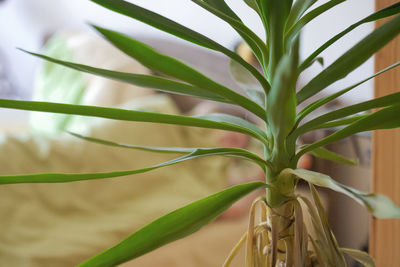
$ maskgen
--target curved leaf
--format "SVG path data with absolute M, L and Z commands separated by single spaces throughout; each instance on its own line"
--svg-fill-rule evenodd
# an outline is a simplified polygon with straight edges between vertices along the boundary
M 366 23 L 371 22 L 391 16 L 400 13 L 400 3 L 395 3 L 395 4 L 380 10 L 353 24 L 338 34 L 333 37 L 316 50 L 305 60 L 303 62 L 300 66 L 300 71 L 303 71 L 309 63 L 310 63 L 320 54 L 331 45 L 348 33 L 359 26 Z
M 183 154 L 189 154 L 195 151 L 197 149 L 196 148 L 174 147 L 158 147 L 148 146 L 134 145 L 114 142 L 112 141 L 86 136 L 76 133 L 67 131 L 69 132 L 68 133 L 75 137 L 79 138 L 83 140 L 87 141 L 104 145 L 118 147 L 144 151 L 162 153 Z
M 300 72 L 312 66 L 315 62 L 319 63 L 322 68 L 324 65 L 324 58 L 322 57 L 318 57 L 316 58 L 315 58 L 310 62 L 308 64 L 304 65 L 302 69 L 298 68 L 300 69 Z
M 19 50 L 43 59 L 69 68 L 107 78 L 126 83 L 153 89 L 165 92 L 198 97 L 205 99 L 226 103 L 230 103 L 232 102 L 218 95 L 201 88 L 187 84 L 174 81 L 164 78 L 153 76 L 120 72 L 97 68 L 85 65 L 64 61 L 21 49 Z
M 213 155 L 223 155 L 243 158 L 253 162 L 259 165 L 264 170 L 266 162 L 262 158 L 255 154 L 249 151 L 244 149 L 223 147 L 219 148 L 194 148 L 172 147 L 161 147 L 143 146 L 126 144 L 118 143 L 93 137 L 85 136 L 75 133 L 70 132 L 68 133 L 76 137 L 87 141 L 104 145 L 124 148 L 151 152 L 164 153 L 184 154 L 199 155 L 201 150 L 202 156 Z
M 260 182 L 253 183 L 238 185 L 207 197 L 172 212 L 156 220 L 139 230 L 115 246 L 99 254 L 79 265 L 79 267 L 115 266 L 122 263 L 140 256 L 158 248 L 164 245 L 189 235 L 197 231 L 203 226 L 209 223 L 216 218 L 238 200 L 254 190 L 267 186 Z
M 295 132 L 303 133 L 312 129 L 320 128 L 319 125 L 322 124 L 339 119 L 347 117 L 347 116 L 356 114 L 360 112 L 370 110 L 374 108 L 378 108 L 392 105 L 396 104 L 400 104 L 400 91 L 399 93 L 395 93 L 357 104 L 352 105 L 327 113 L 316 118 L 306 123 L 300 127 L 296 131 L 295 129 L 294 135 L 299 136 Z
M 384 69 L 365 79 L 357 83 L 329 96 L 320 99 L 310 104 L 298 113 L 296 120 L 296 127 L 301 121 L 306 116 L 313 111 L 331 101 L 337 98 L 353 89 L 366 82 L 378 76 L 383 73 L 396 67 L 400 65 L 400 61 Z
M 379 194 L 367 193 L 361 192 L 351 187 L 346 186 L 339 183 L 335 181 L 327 175 L 316 172 L 311 171 L 302 169 L 286 169 L 281 172 L 290 173 L 312 184 L 322 187 L 328 188 L 337 192 L 342 193 L 352 198 L 365 207 L 370 213 L 376 217 L 381 218 L 400 218 L 400 208 L 393 203 L 390 199 L 383 195 Z
M 80 173 L 76 174 L 64 173 L 45 173 L 37 174 L 15 175 L 4 175 L 0 176 L 0 184 L 40 183 L 61 183 L 78 181 L 102 179 L 119 177 L 147 172 L 179 163 L 185 161 L 202 157 L 221 155 L 224 156 L 230 156 L 243 158 L 254 162 L 259 165 L 263 169 L 265 169 L 265 161 L 245 150 L 230 148 L 205 148 L 207 149 L 197 148 L 191 153 L 181 157 L 159 164 L 149 167 L 139 169 L 123 171 L 104 172 L 92 173 Z
M 380 110 L 372 114 L 368 115 L 361 119 L 357 120 L 348 126 L 318 141 L 310 145 L 305 146 L 303 149 L 298 152 L 293 160 L 296 163 L 300 156 L 319 147 L 328 145 L 337 141 L 348 137 L 354 134 L 361 132 L 374 130 L 381 129 L 390 129 L 400 127 L 400 121 L 399 117 L 400 111 L 400 104 L 391 106 Z
M 344 156 L 333 152 L 326 149 L 327 148 L 320 147 L 308 152 L 311 154 L 316 157 L 323 159 L 329 160 L 337 163 L 349 165 L 356 165 L 358 164 L 358 160 L 356 159 L 350 159 Z
M 222 12 L 228 16 L 238 21 L 241 21 L 240 17 L 229 7 L 230 6 L 226 4 L 225 0 L 201 0 L 204 2 L 208 4 L 218 10 Z
M 297 0 L 293 5 L 290 12 L 288 19 L 287 18 L 286 28 L 289 29 L 298 21 L 301 17 L 317 0 Z
M 259 14 L 260 14 L 259 3 L 258 5 L 258 0 L 243 0 L 247 5 Z
M 24 110 L 58 113 L 76 115 L 96 117 L 126 121 L 145 122 L 168 124 L 216 129 L 231 131 L 243 133 L 258 139 L 264 143 L 268 143 L 265 133 L 259 128 L 257 126 L 237 117 L 221 114 L 211 114 L 204 116 L 191 117 L 178 115 L 173 115 L 150 112 L 139 111 L 100 107 L 79 105 L 65 104 L 45 102 L 30 101 L 14 100 L 0 99 L 0 107 Z
M 264 109 L 254 102 L 241 95 L 222 85 L 217 83 L 204 75 L 183 63 L 171 57 L 161 54 L 152 48 L 144 44 L 125 35 L 109 30 L 94 26 L 105 38 L 126 54 L 136 59 L 142 64 L 150 69 L 157 71 L 189 83 L 208 91 L 221 96 L 246 109 L 253 113 L 265 121 L 265 113 Z
M 298 92 L 297 96 L 298 104 L 319 92 L 336 81 L 343 78 L 371 57 L 375 53 L 400 33 L 400 16 L 397 16 L 375 30 L 354 46 L 314 78 L 304 87 Z
M 365 118 L 369 116 L 371 114 L 364 114 L 362 115 L 357 115 L 336 120 L 320 124 L 306 131 L 311 131 L 321 129 L 329 129 L 342 126 L 345 126 L 355 122 L 363 118 Z
M 196 44 L 222 53 L 236 61 L 250 71 L 257 79 L 263 87 L 268 88 L 269 85 L 266 79 L 262 76 L 258 70 L 248 63 L 235 53 L 205 36 L 192 30 L 169 19 L 158 14 L 123 0 L 90 0 L 108 9 L 140 21 L 144 23 L 188 41 Z
M 348 1 L 346 0 L 331 0 L 326 3 L 314 9 L 305 15 L 296 23 L 291 27 L 287 29 L 286 34 L 286 43 L 291 43 L 291 42 L 297 35 L 304 26 L 314 19 L 328 10 L 343 2 Z
M 215 15 L 226 22 L 236 30 L 236 31 L 250 47 L 256 57 L 259 61 L 261 65 L 264 65 L 265 59 L 268 55 L 266 55 L 266 45 L 254 32 L 244 25 L 238 17 L 233 18 L 216 8 L 215 7 L 217 6 L 226 10 L 231 10 L 226 12 L 230 13 L 229 14 L 233 13 L 234 14 L 232 10 L 226 5 L 225 1 L 221 0 L 190 0 L 200 6 L 211 13 Z M 213 4 L 207 4 L 211 2 Z M 265 88 L 266 90 L 269 88 Z

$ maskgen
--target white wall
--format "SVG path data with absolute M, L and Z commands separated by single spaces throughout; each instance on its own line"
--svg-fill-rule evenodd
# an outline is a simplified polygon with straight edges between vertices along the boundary
M 83 28 L 88 27 L 85 23 L 90 22 L 136 35 L 152 35 L 166 39 L 175 39 L 170 36 L 143 24 L 104 9 L 89 1 L 81 0 L 6 0 L 0 7 L 0 49 L 5 52 L 11 65 L 11 70 L 21 88 L 26 92 L 30 91 L 37 60 L 16 50 L 15 47 L 21 47 L 35 51 L 39 50 L 44 35 L 64 27 Z M 188 0 L 137 0 L 131 1 L 175 20 L 216 40 L 226 46 L 232 48 L 238 38 L 232 29 Z M 322 18 L 318 18 L 307 27 L 302 36 L 303 40 L 302 53 L 305 56 L 347 25 L 365 16 L 373 11 L 374 7 L 373 0 L 349 0 L 328 13 Z M 372 30 L 373 25 L 361 27 L 330 48 L 324 55 L 327 65 L 337 58 L 347 48 Z M 227 0 L 249 26 L 262 36 L 263 31 L 258 19 L 254 12 L 246 7 L 242 0 Z M 373 62 L 369 61 L 347 78 L 330 87 L 336 89 L 342 88 L 347 84 L 356 82 L 373 73 Z M 367 99 L 372 96 L 372 84 L 368 83 L 347 98 L 353 101 Z M 315 66 L 306 73 L 305 80 L 309 80 L 320 68 Z M 327 0 L 320 0 L 321 5 Z

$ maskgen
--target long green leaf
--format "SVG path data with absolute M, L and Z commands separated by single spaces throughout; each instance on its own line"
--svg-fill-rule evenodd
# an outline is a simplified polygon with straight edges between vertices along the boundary
M 265 58 L 269 55 L 266 55 L 266 45 L 254 32 L 244 25 L 241 21 L 237 16 L 233 18 L 227 14 L 234 13 L 226 4 L 224 0 L 190 0 L 200 6 L 211 13 L 215 15 L 226 22 L 236 30 L 237 32 L 249 46 L 258 60 L 262 66 L 266 63 Z M 220 11 L 220 9 L 225 10 L 226 14 Z M 221 9 L 215 8 L 217 7 Z
M 388 106 L 396 104 L 400 104 L 400 91 L 399 93 L 395 93 L 357 104 L 352 105 L 327 113 L 316 118 L 308 122 L 300 127 L 295 131 L 294 135 L 299 136 L 295 132 L 303 133 L 311 129 L 314 129 L 321 124 L 347 117 L 347 116 L 356 114 L 360 112 L 382 107 Z
M 120 177 L 130 175 L 143 173 L 169 166 L 185 161 L 202 157 L 215 156 L 230 156 L 244 158 L 256 163 L 263 169 L 265 168 L 264 161 L 256 156 L 245 150 L 232 148 L 205 148 L 207 149 L 197 148 L 191 153 L 175 159 L 149 167 L 139 169 L 123 171 L 104 172 L 94 173 L 72 173 L 74 174 L 66 173 L 43 173 L 37 174 L 15 175 L 6 175 L 0 176 L 0 184 L 40 183 L 61 183 L 79 181 L 112 178 Z
M 90 0 L 104 7 L 115 12 L 122 14 L 154 27 L 160 30 L 171 34 L 188 41 L 196 44 L 222 53 L 241 64 L 253 74 L 264 88 L 270 87 L 267 81 L 258 70 L 241 58 L 240 56 L 209 38 L 167 18 L 129 2 L 121 0 Z
M 139 230 L 115 246 L 99 254 L 79 265 L 79 267 L 103 267 L 114 266 L 138 257 L 169 243 L 189 235 L 197 231 L 203 226 L 209 223 L 216 218 L 238 200 L 254 190 L 267 186 L 260 182 L 238 185 L 207 197 L 172 212 L 156 220 Z
M 343 3 L 344 2 L 348 0 L 331 0 L 326 3 L 312 10 L 301 18 L 300 20 L 291 27 L 287 29 L 286 36 L 286 43 L 291 43 L 291 42 L 297 35 L 304 26 L 317 17 L 327 11 L 339 4 Z
M 282 172 L 293 174 L 298 177 L 314 185 L 327 188 L 344 194 L 355 200 L 360 204 L 364 206 L 370 213 L 376 217 L 381 218 L 400 218 L 400 208 L 393 203 L 390 199 L 383 195 L 379 194 L 367 193 L 361 192 L 355 189 L 341 184 L 337 182 L 327 175 L 316 172 L 311 171 L 302 169 L 286 169 Z
M 284 38 L 284 32 L 286 21 L 290 11 L 291 5 L 291 1 L 285 0 L 278 1 L 274 0 L 265 0 L 260 2 L 261 8 L 267 20 L 268 24 L 267 35 L 268 39 L 269 57 L 269 64 L 267 73 L 270 81 L 274 78 L 277 67 L 285 53 Z
M 219 147 L 221 148 L 195 148 L 173 147 L 163 147 L 143 146 L 127 144 L 118 143 L 110 141 L 92 137 L 81 135 L 76 133 L 68 132 L 72 135 L 76 137 L 87 141 L 104 145 L 123 148 L 153 152 L 162 153 L 187 154 L 198 155 L 200 150 L 203 156 L 207 155 L 209 152 L 209 155 L 223 155 L 243 158 L 253 162 L 259 165 L 263 169 L 265 169 L 266 161 L 257 155 L 245 149 Z
M 391 129 L 395 128 L 400 127 L 400 121 L 399 117 L 400 111 L 400 104 L 396 105 L 387 107 L 365 117 L 358 120 L 346 127 L 316 142 L 310 145 L 305 146 L 304 148 L 298 152 L 293 160 L 296 163 L 300 156 L 319 147 L 328 145 L 337 141 L 348 137 L 354 134 L 361 132 L 374 130 L 381 129 Z
M 222 12 L 228 16 L 238 21 L 241 21 L 240 17 L 233 11 L 225 1 L 226 0 L 201 0 L 204 2 L 208 4 L 218 10 Z
M 302 68 L 306 69 L 309 68 L 311 66 L 315 63 L 318 62 L 322 68 L 324 65 L 324 58 L 322 57 L 316 57 L 318 58 L 314 58 L 314 59 Z
M 290 12 L 288 19 L 287 18 L 286 28 L 289 29 L 298 21 L 301 17 L 317 0 L 297 0 L 293 5 Z
M 331 121 L 317 125 L 306 131 L 311 131 L 321 129 L 330 129 L 343 126 L 346 126 L 359 120 L 363 118 L 365 118 L 369 116 L 369 114 L 364 114 L 360 115 L 350 116 L 345 118 L 332 121 Z
M 268 22 L 266 17 L 263 13 L 262 6 L 262 1 L 258 0 L 243 0 L 247 5 L 248 6 L 256 12 L 260 18 L 267 33 L 268 29 Z
M 329 160 L 334 162 L 349 165 L 357 165 L 358 163 L 358 161 L 354 159 L 350 159 L 344 156 L 333 152 L 321 147 L 319 147 L 309 152 L 314 156 L 323 159 Z
M 395 17 L 374 31 L 359 42 L 314 78 L 304 87 L 298 92 L 297 96 L 298 104 L 319 92 L 336 81 L 343 78 L 371 57 L 376 52 L 399 34 L 400 30 L 400 16 Z
M 260 0 L 243 0 L 247 5 L 259 14 L 260 14 L 260 10 L 258 1 Z
M 292 129 L 295 123 L 296 111 L 295 109 L 296 105 L 296 85 L 298 77 L 297 66 L 298 66 L 299 50 L 299 39 L 297 39 L 297 45 L 294 46 L 290 54 L 285 55 L 280 62 L 276 71 L 270 94 L 267 97 L 267 103 L 266 105 L 267 109 L 268 127 L 273 135 L 275 144 L 273 153 L 274 157 L 287 154 L 284 146 L 286 138 Z M 290 154 L 295 151 L 289 151 Z
M 339 97 L 353 89 L 366 82 L 378 76 L 387 71 L 399 66 L 400 65 L 400 61 L 392 65 L 357 83 L 329 96 L 322 98 L 310 104 L 298 113 L 296 120 L 296 127 L 297 127 L 303 118 L 304 118 L 313 111 L 331 101 Z
M 376 266 L 374 261 L 372 257 L 367 253 L 366 252 L 353 249 L 345 248 L 341 248 L 340 250 L 352 258 L 359 262 L 366 267 L 374 267 Z
M 197 148 L 175 147 L 158 147 L 148 146 L 134 145 L 122 143 L 119 143 L 107 140 L 91 137 L 68 131 L 69 134 L 73 136 L 81 139 L 87 141 L 104 145 L 130 149 L 146 151 L 151 152 L 174 154 L 188 154 L 193 153 L 196 149 Z
M 219 95 L 248 110 L 264 120 L 265 120 L 265 113 L 264 109 L 254 102 L 222 85 L 217 83 L 185 64 L 171 57 L 161 54 L 150 47 L 125 35 L 95 26 L 96 29 L 109 41 L 126 54 L 136 59 L 142 64 L 150 69 L 157 71 L 197 86 L 215 94 Z
M 21 49 L 22 51 L 35 56 L 54 63 L 70 68 L 80 71 L 127 83 L 148 88 L 150 88 L 165 92 L 198 97 L 215 101 L 227 103 L 231 103 L 232 102 L 218 95 L 201 88 L 187 84 L 174 81 L 164 78 L 153 76 L 120 72 L 97 68 L 89 66 L 60 60 L 43 55 L 31 52 Z
M 359 26 L 369 22 L 371 22 L 391 16 L 400 13 L 400 3 L 395 3 L 395 4 L 380 10 L 353 24 L 338 34 L 333 37 L 316 50 L 305 60 L 303 62 L 300 66 L 300 71 L 303 71 L 307 65 L 311 62 L 320 54 L 331 45 L 348 33 Z
M 57 113 L 76 115 L 96 117 L 126 121 L 147 122 L 178 125 L 205 128 L 218 129 L 243 133 L 256 138 L 264 143 L 268 143 L 265 133 L 259 128 L 257 126 L 237 117 L 223 114 L 211 114 L 202 116 L 192 117 L 177 115 L 173 115 L 150 112 L 139 111 L 100 107 L 77 105 L 43 102 L 0 99 L 0 107 L 24 110 Z

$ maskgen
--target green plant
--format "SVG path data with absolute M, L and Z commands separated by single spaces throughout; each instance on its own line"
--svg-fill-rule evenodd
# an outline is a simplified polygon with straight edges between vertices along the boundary
M 317 192 L 313 185 L 329 188 L 353 198 L 375 216 L 381 218 L 400 218 L 400 209 L 386 197 L 378 194 L 364 193 L 338 183 L 325 174 L 295 168 L 301 155 L 309 152 L 326 159 L 347 163 L 354 163 L 322 147 L 360 132 L 400 127 L 400 92 L 333 111 L 301 124 L 302 120 L 315 110 L 378 75 L 398 66 L 399 62 L 360 82 L 329 96 L 318 99 L 297 112 L 297 106 L 354 70 L 400 33 L 400 16 L 395 16 L 367 36 L 326 68 L 296 93 L 296 83 L 300 73 L 317 61 L 322 62 L 318 55 L 336 41 L 360 25 L 396 15 L 400 12 L 400 2 L 377 12 L 352 25 L 328 41 L 303 61 L 299 61 L 299 33 L 307 23 L 345 0 L 333 0 L 308 11 L 317 0 L 243 0 L 246 4 L 258 14 L 264 26 L 267 38 L 263 40 L 250 30 L 223 0 L 191 0 L 196 4 L 212 13 L 233 27 L 252 50 L 261 67 L 262 73 L 245 61 L 237 54 L 210 39 L 175 22 L 138 6 L 122 0 L 91 0 L 106 8 L 140 21 L 193 43 L 222 53 L 232 59 L 231 68 L 233 75 L 250 97 L 245 97 L 214 81 L 176 59 L 163 55 L 144 44 L 118 32 L 94 26 L 96 30 L 119 49 L 149 68 L 175 79 L 117 72 L 64 61 L 33 53 L 28 53 L 70 68 L 120 81 L 171 93 L 182 94 L 240 106 L 257 116 L 265 123 L 265 129 L 237 117 L 224 114 L 214 114 L 192 117 L 88 106 L 0 99 L 0 106 L 6 108 L 90 116 L 129 121 L 151 122 L 218 129 L 243 133 L 257 139 L 264 147 L 264 158 L 244 149 L 228 148 L 164 148 L 127 145 L 76 135 L 89 141 L 107 145 L 146 150 L 161 153 L 176 153 L 182 156 L 162 164 L 143 169 L 102 173 L 70 174 L 37 174 L 0 177 L 0 184 L 33 183 L 54 183 L 117 177 L 149 171 L 199 157 L 219 155 L 245 158 L 259 165 L 265 173 L 266 181 L 238 185 L 193 203 L 164 216 L 133 234 L 119 244 L 84 262 L 79 266 L 113 266 L 137 257 L 175 240 L 191 234 L 215 218 L 241 197 L 258 188 L 265 188 L 266 196 L 256 200 L 250 211 L 249 230 L 235 248 L 223 266 L 228 266 L 237 249 L 246 242 L 246 266 L 318 266 L 347 266 L 343 255 L 347 254 L 367 266 L 374 266 L 373 260 L 365 253 L 339 247 L 330 229 Z M 296 147 L 296 140 L 307 132 L 333 126 L 343 126 L 340 130 L 314 143 Z M 310 184 L 313 202 L 295 193 L 296 185 L 301 178 Z M 304 202 L 312 219 L 312 226 L 317 238 L 310 238 L 303 222 L 303 212 L 299 201 Z M 257 203 L 261 208 L 261 222 L 256 224 L 254 214 Z M 375 112 L 362 115 L 358 113 L 377 108 L 381 108 Z

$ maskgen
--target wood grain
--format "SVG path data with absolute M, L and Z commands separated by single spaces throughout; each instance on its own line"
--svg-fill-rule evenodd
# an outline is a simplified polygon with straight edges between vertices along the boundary
M 373 172 L 372 179 L 372 191 L 382 193 L 387 195 L 398 205 L 400 205 L 400 129 L 375 132 L 373 136 L 372 161 Z M 400 266 L 400 220 L 379 220 L 374 218 L 372 220 L 370 238 L 370 252 L 375 259 L 378 267 Z M 382 75 L 375 79 L 375 97 L 378 97 L 400 91 L 400 69 L 398 68 Z M 400 36 L 375 55 L 375 70 L 378 71 L 400 60 Z M 398 2 L 394 0 L 376 0 L 376 9 L 379 10 L 391 4 Z M 375 26 L 379 27 L 385 21 L 378 21 Z

